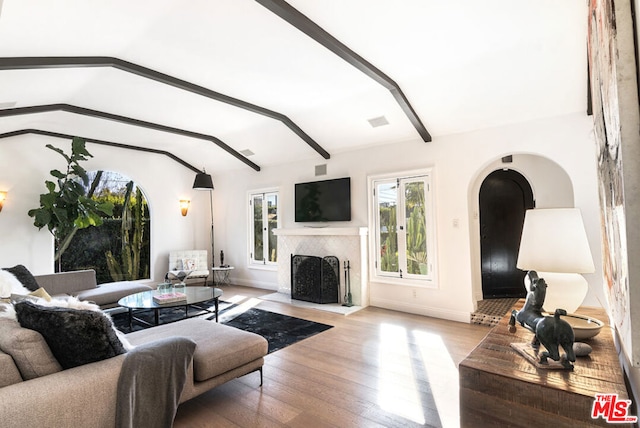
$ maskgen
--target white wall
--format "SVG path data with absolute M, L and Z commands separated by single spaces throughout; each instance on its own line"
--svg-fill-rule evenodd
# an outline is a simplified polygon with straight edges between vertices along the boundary
M 479 249 L 473 216 L 472 191 L 482 173 L 503 156 L 516 153 L 528 155 L 528 160 L 522 163 L 529 171 L 526 175 L 532 177 L 536 194 L 543 206 L 551 206 L 569 200 L 582 210 L 598 272 L 586 276 L 591 288 L 585 304 L 600 306 L 602 299 L 600 264 L 599 204 L 596 191 L 595 150 L 591 132 L 592 121 L 583 113 L 528 123 L 438 138 L 429 144 L 418 140 L 392 144 L 354 152 L 336 154 L 328 161 L 318 158 L 264 169 L 260 172 L 241 172 L 215 177 L 216 235 L 217 247 L 223 246 L 229 262 L 235 266 L 234 282 L 277 290 L 277 273 L 248 269 L 246 262 L 246 191 L 256 188 L 279 187 L 282 228 L 296 227 L 293 218 L 293 187 L 295 182 L 314 180 L 314 165 L 326 163 L 328 172 L 323 178 L 352 177 L 352 221 L 332 226 L 367 226 L 367 177 L 371 175 L 430 167 L 434 168 L 436 214 L 438 247 L 438 289 L 433 289 L 376 283 L 371 283 L 371 305 L 467 322 L 475 304 L 474 276 L 479 270 Z M 564 175 L 569 181 L 558 185 L 553 178 Z M 545 175 L 544 167 L 554 166 L 552 177 Z M 458 219 L 459 228 L 453 226 L 453 219 Z
M 528 162 L 537 197 L 541 200 L 563 200 L 568 189 L 545 182 L 544 167 L 553 163 L 566 172 L 572 183 L 575 206 L 582 210 L 598 272 L 587 277 L 591 287 L 586 304 L 597 305 L 602 301 L 600 257 L 599 206 L 596 190 L 595 154 L 591 132 L 592 120 L 582 113 L 522 124 L 437 138 L 429 144 L 418 140 L 391 144 L 360 151 L 334 154 L 328 161 L 318 157 L 262 169 L 261 173 L 246 168 L 223 174 L 213 172 L 214 186 L 215 252 L 218 263 L 220 249 L 225 251 L 225 262 L 235 266 L 231 279 L 236 283 L 277 290 L 277 270 L 249 269 L 247 259 L 247 191 L 274 187 L 280 190 L 281 228 L 295 227 L 293 208 L 293 187 L 296 182 L 314 180 L 315 165 L 326 163 L 328 174 L 322 178 L 352 177 L 352 221 L 331 225 L 367 227 L 367 177 L 371 175 L 433 167 L 435 192 L 438 266 L 437 289 L 371 283 L 371 305 L 467 322 L 474 308 L 479 256 L 473 212 L 474 188 L 482 177 L 502 156 L 524 154 L 537 156 L 543 160 Z M 152 281 L 160 282 L 165 274 L 170 249 L 209 248 L 209 192 L 192 191 L 193 172 L 163 156 L 88 144 L 88 149 L 96 157 L 87 163 L 87 169 L 108 169 L 120 172 L 134 179 L 143 189 L 150 202 L 152 218 Z M 37 136 L 24 136 L 0 140 L 0 189 L 10 191 L 4 209 L 0 214 L 0 267 L 23 263 L 36 274 L 53 271 L 53 250 L 48 232 L 36 230 L 26 212 L 36 206 L 49 170 L 59 165 L 55 153 L 43 147 L 47 142 L 63 148 L 64 141 Z M 192 201 L 188 217 L 181 217 L 177 201 L 186 197 Z M 454 227 L 453 219 L 458 219 L 458 227 Z
M 122 173 L 135 181 L 142 189 L 149 201 L 152 222 L 151 227 L 151 282 L 161 282 L 168 268 L 168 251 L 193 248 L 204 233 L 206 239 L 202 248 L 208 248 L 208 228 L 199 229 L 200 221 L 208 221 L 209 215 L 208 192 L 198 192 L 191 189 L 195 173 L 164 156 L 114 148 L 87 143 L 87 148 L 94 157 L 81 165 L 88 170 L 104 169 Z M 27 215 L 28 210 L 39 206 L 39 195 L 45 192 L 44 181 L 52 179 L 48 172 L 52 169 L 62 169 L 66 166 L 62 157 L 44 146 L 50 144 L 70 152 L 70 141 L 30 135 L 0 140 L 0 189 L 8 191 L 8 197 L 0 216 L 0 266 L 7 267 L 22 263 L 35 274 L 53 273 L 53 239 L 46 229 L 39 231 L 33 225 L 33 219 Z M 191 208 L 187 217 L 182 217 L 179 208 L 179 199 L 192 199 Z

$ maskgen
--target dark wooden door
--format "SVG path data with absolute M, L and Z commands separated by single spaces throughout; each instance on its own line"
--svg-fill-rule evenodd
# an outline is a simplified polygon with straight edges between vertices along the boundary
M 524 297 L 525 293 L 523 282 L 525 272 L 516 268 L 516 264 L 522 230 L 524 221 L 525 211 L 534 207 L 533 193 L 530 184 L 520 173 L 512 170 L 496 170 L 487 176 L 481 186 L 479 197 L 480 219 L 481 261 L 483 298 Z

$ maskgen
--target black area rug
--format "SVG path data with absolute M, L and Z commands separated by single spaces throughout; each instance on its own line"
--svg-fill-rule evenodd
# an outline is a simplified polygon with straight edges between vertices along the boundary
M 227 325 L 258 334 L 266 338 L 269 344 L 267 353 L 271 353 L 322 332 L 332 328 L 333 326 L 293 317 L 263 310 L 255 308 L 251 308 L 225 323 Z
M 142 330 L 149 327 L 134 320 L 132 324 L 132 329 L 129 329 L 128 309 L 123 312 L 115 313 L 110 314 L 116 328 L 124 333 Z M 172 307 L 159 309 L 159 321 L 160 325 L 177 321 L 185 318 L 185 311 L 184 306 L 180 307 Z M 154 310 L 136 310 L 133 315 L 149 323 L 154 323 Z M 189 308 L 189 317 L 204 316 L 208 314 L 212 315 L 214 314 L 191 306 Z M 219 301 L 219 315 L 225 311 L 236 305 L 223 301 Z M 198 305 L 209 307 L 213 312 L 214 301 L 210 300 Z
M 220 300 L 219 305 L 219 319 L 224 324 L 261 335 L 268 341 L 268 354 L 276 351 L 329 329 L 333 326 L 267 311 L 255 308 L 251 308 L 230 319 L 224 316 L 227 311 L 237 306 Z M 149 327 L 135 321 L 131 330 L 129 328 L 128 312 L 110 314 L 116 328 L 125 333 L 142 330 Z M 162 309 L 159 314 L 160 325 L 184 319 L 184 307 Z M 153 324 L 154 314 L 152 310 L 136 312 L 136 316 Z M 206 319 L 210 319 L 214 322 L 214 315 L 203 311 L 191 309 L 189 316 L 202 316 Z

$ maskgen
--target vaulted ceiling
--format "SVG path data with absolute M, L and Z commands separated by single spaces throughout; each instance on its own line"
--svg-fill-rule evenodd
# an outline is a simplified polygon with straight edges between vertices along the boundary
M 265 167 L 305 159 L 317 159 L 320 164 L 334 154 L 368 146 L 412 140 L 417 144 L 437 144 L 440 136 L 587 110 L 586 7 L 585 0 L 287 0 L 103 0 L 0 0 L 0 137 L 0 156 L 3 141 L 25 132 L 54 136 L 77 135 L 95 141 L 169 154 L 186 165 L 212 172 Z M 369 121 L 389 122 L 374 128 Z

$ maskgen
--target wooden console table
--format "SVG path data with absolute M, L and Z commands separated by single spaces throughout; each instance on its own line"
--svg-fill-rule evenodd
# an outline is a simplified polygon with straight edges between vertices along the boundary
M 529 427 L 534 426 L 573 427 L 612 426 L 603 419 L 591 419 L 592 402 L 596 393 L 617 393 L 620 399 L 629 399 L 622 371 L 613 341 L 611 328 L 605 311 L 600 308 L 582 307 L 576 312 L 602 320 L 606 324 L 598 335 L 586 341 L 594 349 L 589 357 L 578 357 L 573 371 L 537 369 L 509 346 L 515 342 L 530 342 L 533 334 L 518 324 L 515 333 L 508 333 L 509 312 L 487 335 L 459 366 L 460 400 L 460 418 L 462 427 Z M 513 308 L 520 309 L 524 302 L 522 298 Z M 627 424 L 616 424 L 616 426 L 632 426 Z

